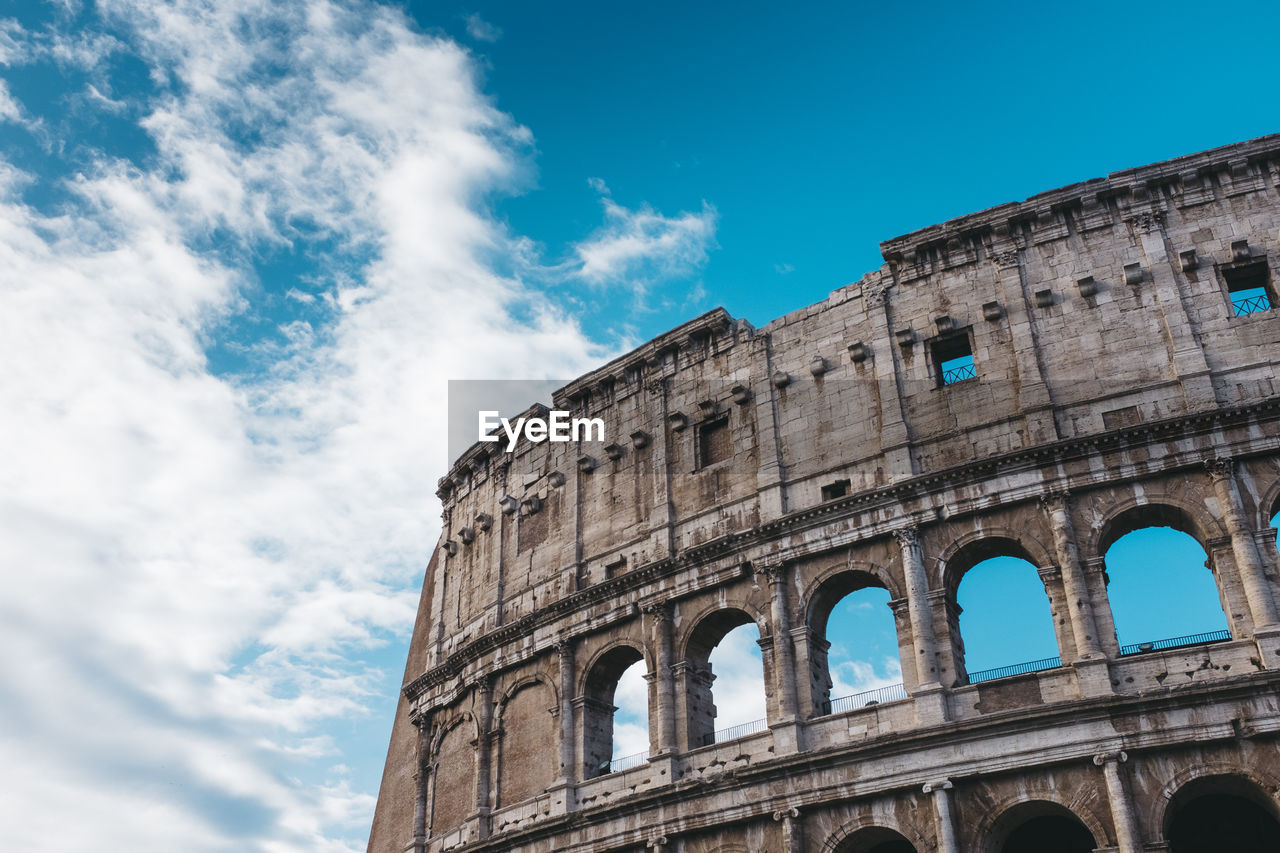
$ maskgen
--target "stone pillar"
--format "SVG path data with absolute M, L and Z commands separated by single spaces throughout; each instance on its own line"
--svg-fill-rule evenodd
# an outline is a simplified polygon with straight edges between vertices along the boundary
M 915 473 L 915 463 L 911 453 L 910 434 L 905 415 L 897 367 L 898 356 L 894 350 L 894 331 L 889 309 L 888 291 L 893 280 L 876 270 L 863 277 L 868 319 L 872 326 L 880 332 L 876 337 L 878 348 L 871 357 L 880 411 L 881 432 L 881 447 L 888 479 L 894 481 L 910 477 Z
M 676 719 L 674 679 L 672 654 L 671 617 L 670 605 L 663 602 L 646 606 L 645 612 L 649 619 L 656 655 L 656 680 L 657 712 L 656 728 L 658 733 L 657 749 L 653 756 L 676 753 Z
M 430 740 L 425 720 L 420 717 L 412 721 L 416 730 L 417 768 L 415 774 L 416 785 L 413 818 L 412 840 L 405 849 L 406 853 L 421 853 L 425 848 L 427 833 L 429 777 L 428 755 L 430 747 Z
M 771 598 L 771 619 L 773 630 L 773 655 L 774 683 L 778 698 L 779 719 L 770 723 L 775 739 L 775 749 L 780 753 L 794 752 L 802 749 L 800 725 L 798 725 L 795 657 L 791 633 L 788 586 L 791 573 L 786 566 L 768 566 L 759 570 L 765 577 L 770 588 Z
M 476 747 L 476 806 L 480 819 L 478 823 L 481 837 L 487 837 L 489 832 L 488 819 L 490 812 L 491 772 L 491 735 L 493 712 L 492 689 L 492 679 L 485 677 L 477 682 L 478 732 Z
M 1231 541 L 1233 555 L 1249 605 L 1255 635 L 1261 632 L 1270 634 L 1280 632 L 1280 627 L 1275 600 L 1246 519 L 1242 502 L 1234 475 L 1234 463 L 1231 459 L 1214 458 L 1205 461 L 1205 465 L 1210 475 Z
M 938 678 L 937 648 L 933 626 L 933 613 L 926 575 L 922 559 L 917 527 L 910 526 L 892 531 L 900 546 L 906 584 L 906 593 L 915 659 L 917 683 L 914 695 L 917 717 L 921 725 L 932 725 L 948 720 L 945 694 Z
M 924 794 L 933 794 L 933 798 L 937 828 L 937 853 L 960 853 L 960 848 L 958 844 L 954 820 L 952 813 L 950 792 L 954 785 L 950 780 L 944 779 L 936 782 L 926 783 L 923 787 Z
M 1116 834 L 1118 853 L 1141 853 L 1142 847 L 1138 828 L 1131 801 L 1120 772 L 1120 764 L 1126 762 L 1129 756 L 1122 751 L 1095 754 L 1093 760 L 1095 764 L 1103 768 L 1106 788 Z
M 1060 437 L 1054 415 L 1054 403 L 1042 367 L 1034 315 L 1023 283 L 1020 254 L 1006 226 L 997 226 L 997 241 L 990 256 L 1003 299 L 1017 374 L 1018 403 L 1027 427 L 1027 443 L 1032 445 L 1057 441 Z M 979 361 L 977 365 L 980 376 L 983 366 Z
M 576 775 L 577 762 L 574 755 L 575 735 L 573 702 L 574 686 L 574 662 L 572 641 L 565 639 L 554 644 L 558 654 L 559 684 L 559 714 L 561 726 L 560 759 L 560 779 L 564 784 L 571 785 L 576 782 Z
M 1108 581 L 1104 558 L 1100 556 L 1081 561 L 1087 590 L 1093 600 L 1107 603 L 1107 607 L 1099 607 L 1094 611 L 1095 623 L 1097 627 L 1099 643 L 1105 655 L 1111 658 L 1119 658 L 1120 648 L 1106 590 Z
M 917 527 L 909 526 L 894 530 L 893 534 L 900 546 L 905 579 L 909 614 L 914 645 L 918 690 L 924 690 L 939 687 L 936 658 L 936 643 L 928 595 L 929 590 L 922 559 Z
M 1042 503 L 1048 512 L 1054 539 L 1055 551 L 1067 600 L 1069 617 L 1075 642 L 1076 659 L 1092 659 L 1102 656 L 1088 591 L 1075 539 L 1075 532 L 1069 509 L 1069 495 L 1065 492 L 1056 492 L 1042 497 Z
M 800 812 L 796 807 L 786 809 L 773 812 L 774 821 L 781 821 L 783 825 L 783 853 L 802 853 L 803 847 L 802 827 L 800 823 Z

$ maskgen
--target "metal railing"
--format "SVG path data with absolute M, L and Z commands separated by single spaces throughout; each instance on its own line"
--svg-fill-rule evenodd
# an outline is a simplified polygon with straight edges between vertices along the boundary
M 968 677 L 970 684 L 988 681 L 1017 675 L 1061 667 L 1060 656 L 1053 657 L 970 673 Z
M 699 746 L 707 746 L 717 743 L 733 740 L 763 731 L 767 726 L 767 719 L 760 719 L 703 735 L 700 739 Z
M 908 695 L 903 684 L 896 684 L 830 700 L 823 703 L 822 708 L 823 715 L 844 713 L 870 706 L 907 699 Z
M 1120 652 L 1122 656 L 1133 655 L 1159 650 L 1226 641 L 1231 639 L 1230 633 L 1227 629 L 1216 631 L 1121 646 Z
M 1235 312 L 1235 316 L 1243 316 L 1258 312 L 1269 310 L 1272 306 L 1266 293 L 1238 298 L 1233 294 L 1232 302 Z
M 607 773 L 614 773 L 632 769 L 647 763 L 649 756 L 649 751 L 645 750 L 631 755 L 614 758 L 609 762 Z
M 973 363 L 968 363 L 949 369 L 943 371 L 942 381 L 944 385 L 949 385 L 964 380 L 976 378 L 976 365 Z

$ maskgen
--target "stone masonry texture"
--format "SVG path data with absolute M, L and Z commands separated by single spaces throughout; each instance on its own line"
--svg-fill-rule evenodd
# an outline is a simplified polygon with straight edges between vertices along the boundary
M 552 406 L 605 421 L 608 443 L 475 444 L 439 483 L 445 530 L 428 566 L 369 846 L 370 853 L 461 851 L 931 851 L 997 853 L 1026 821 L 1057 816 L 1086 829 L 1096 850 L 1171 850 L 1171 828 L 1199 796 L 1235 797 L 1280 814 L 1280 635 L 1274 514 L 1280 507 L 1280 307 L 1237 316 L 1232 289 L 1261 281 L 1273 307 L 1280 260 L 1280 135 L 1121 172 L 952 220 L 881 244 L 884 265 L 819 302 L 756 329 L 716 309 L 559 389 Z M 1203 545 L 1231 635 L 1136 651 L 1118 646 L 1108 599 L 1105 550 L 1125 532 L 1152 525 L 1176 527 Z M 995 554 L 1022 557 L 1039 568 L 1057 631 L 1061 664 L 971 683 L 958 628 L 957 584 L 967 569 Z M 832 707 L 824 637 L 827 614 L 845 593 L 872 585 L 890 593 L 904 676 L 903 692 L 852 709 Z M 729 629 L 752 622 L 760 629 L 769 717 L 760 730 L 712 744 L 716 713 L 707 655 Z M 649 760 L 607 772 L 612 692 L 623 669 L 642 659 L 649 676 Z M 940 361 L 971 353 L 975 378 L 943 383 Z

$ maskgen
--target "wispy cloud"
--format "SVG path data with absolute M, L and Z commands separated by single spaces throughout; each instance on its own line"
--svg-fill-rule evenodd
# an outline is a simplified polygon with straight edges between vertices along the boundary
M 517 268 L 528 244 L 490 217 L 480 199 L 513 186 L 530 151 L 531 135 L 482 94 L 469 53 L 450 41 L 424 35 L 393 10 L 363 3 L 104 0 L 100 24 L 113 35 L 90 42 L 53 29 L 32 34 L 6 26 L 0 46 L 11 61 L 91 65 L 89 57 L 123 51 L 144 64 L 154 88 L 143 93 L 95 86 L 84 108 L 138 116 L 155 150 L 135 161 L 82 140 L 65 175 L 28 175 L 2 163 L 0 201 L 0 445 L 8 450 L 0 474 L 0 562 L 21 572 L 0 603 L 0 762 L 9 783 L 0 808 L 0 847 L 36 852 L 72 847 L 146 851 L 362 851 L 374 792 L 355 788 L 327 724 L 365 715 L 386 673 L 371 658 L 410 627 L 422 567 L 439 529 L 433 495 L 447 377 L 577 374 L 610 354 L 529 285 L 494 269 Z M 664 270 L 701 263 L 715 221 L 712 209 L 672 219 L 607 203 L 605 228 L 581 249 L 589 278 L 604 281 L 644 263 Z M 307 288 L 261 288 L 252 258 L 283 249 L 323 258 Z M 260 359 L 236 377 L 212 369 L 207 349 L 221 339 Z M 22 192 L 32 182 L 60 186 L 71 198 L 55 212 L 30 206 Z M 271 317 L 266 334 L 241 329 L 244 317 Z M 22 118 L 34 107 L 7 96 L 0 108 Z M 378 698 L 372 727 L 388 710 Z
M 502 30 L 498 27 L 485 20 L 477 13 L 473 13 L 466 18 L 466 30 L 469 36 L 477 41 L 490 42 L 495 42 L 501 38 Z
M 653 282 L 691 276 L 705 264 L 712 249 L 716 247 L 715 236 L 718 215 L 714 207 L 704 201 L 700 211 L 667 216 L 645 205 L 632 209 L 616 203 L 602 179 L 594 178 L 589 181 L 593 189 L 600 194 L 605 221 L 601 228 L 574 247 L 574 262 L 563 268 L 567 274 L 593 285 L 622 285 L 642 291 Z

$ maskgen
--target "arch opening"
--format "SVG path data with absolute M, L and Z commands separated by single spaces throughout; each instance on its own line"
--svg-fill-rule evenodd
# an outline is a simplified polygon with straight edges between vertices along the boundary
M 1144 506 L 1123 514 L 1106 526 L 1100 546 L 1104 561 L 1107 594 L 1121 655 L 1229 639 L 1231 635 L 1225 613 L 1229 610 L 1209 567 L 1210 561 L 1194 523 L 1180 509 L 1164 506 Z
M 903 685 L 900 650 L 894 615 L 889 605 L 890 594 L 878 578 L 866 572 L 851 571 L 838 574 L 827 580 L 812 597 L 807 613 L 809 676 L 812 706 L 816 715 L 839 713 L 883 702 L 907 698 Z
M 609 650 L 594 663 L 586 679 L 582 704 L 583 778 L 591 778 L 635 766 L 646 761 L 649 743 L 647 683 L 644 678 L 645 665 L 642 653 L 632 646 L 622 645 Z
M 903 835 L 891 829 L 873 826 L 858 830 L 840 842 L 832 853 L 917 853 L 916 847 Z
M 547 754 L 560 743 L 561 728 L 555 716 L 556 698 L 551 688 L 542 681 L 532 681 L 516 689 L 503 704 L 499 718 L 499 764 L 495 771 L 498 794 L 498 808 L 524 801 L 544 792 L 559 775 L 556 760 L 547 761 Z
M 760 632 L 754 620 L 743 610 L 727 609 L 707 615 L 694 630 L 687 642 L 683 673 L 687 735 L 689 749 L 748 735 L 765 728 L 766 694 L 763 661 L 760 651 Z
M 1277 806 L 1254 784 L 1245 778 L 1230 776 L 1218 776 L 1194 780 L 1182 788 L 1173 798 L 1166 816 L 1165 837 L 1170 845 L 1170 853 L 1217 853 L 1226 849 L 1238 853 L 1272 853 L 1280 848 L 1280 822 L 1277 818 Z
M 1099 845 L 1088 827 L 1068 809 L 1058 804 L 1045 801 L 1033 801 L 1019 804 L 1008 811 L 997 820 L 986 847 L 987 853 L 1092 853 Z
M 951 614 L 953 645 L 956 669 L 969 683 L 973 683 L 1061 666 L 1060 640 L 1048 592 L 1030 553 L 1018 541 L 1002 538 L 977 540 L 962 549 L 947 563 L 946 574 L 953 591 L 950 601 L 955 605 Z

